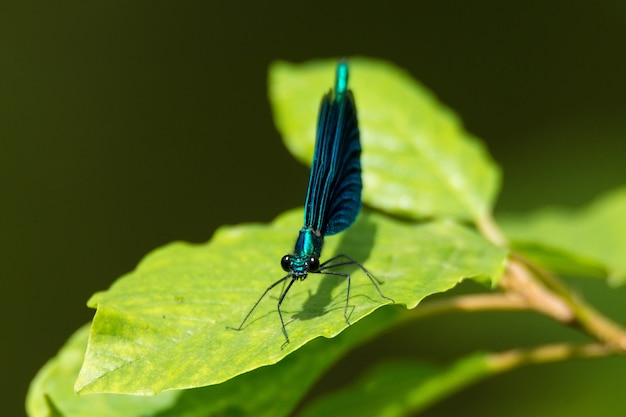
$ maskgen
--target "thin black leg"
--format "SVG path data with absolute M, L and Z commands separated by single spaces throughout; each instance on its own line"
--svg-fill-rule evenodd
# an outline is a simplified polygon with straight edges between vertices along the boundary
M 283 348 L 290 342 L 283 318 L 281 310 L 281 305 L 286 295 L 295 281 L 296 281 L 296 278 L 292 278 L 287 287 L 281 295 L 277 304 L 277 308 L 279 316 L 281 322 L 282 330 L 286 340 L 284 344 L 281 346 L 281 350 Z
M 377 282 L 378 281 L 362 264 L 355 260 L 344 254 L 339 254 L 322 263 L 319 268 L 319 273 L 328 273 L 332 271 L 323 272 L 326 269 L 334 268 L 347 265 L 355 265 L 359 267 L 366 275 L 370 280 L 377 290 L 380 296 L 390 301 L 395 303 L 395 300 L 385 295 L 381 290 Z M 332 263 L 340 259 L 344 259 L 344 261 L 336 263 Z M 341 275 L 340 273 L 335 275 Z
M 275 282 L 266 289 L 246 315 L 242 321 L 239 327 L 235 328 L 233 327 L 227 326 L 228 329 L 240 331 L 243 327 L 243 326 L 252 313 L 256 308 L 260 302 L 265 296 L 269 291 L 279 284 L 291 277 L 291 274 L 289 274 Z M 280 303 L 284 297 L 284 292 L 279 302 L 279 307 L 280 307 Z M 281 317 L 281 323 L 282 321 L 282 315 Z M 283 326 L 283 332 L 284 330 L 284 324 Z M 280 315 L 280 308 L 279 312 Z
M 351 275 L 346 273 L 325 270 L 317 272 L 320 274 L 340 276 L 347 279 L 347 290 L 345 306 L 344 311 L 344 317 L 348 325 L 351 324 L 349 320 L 348 314 L 347 314 L 349 306 L 350 291 L 351 285 Z
M 321 264 L 317 271 L 310 272 L 315 273 L 340 276 L 347 279 L 347 288 L 345 305 L 344 310 L 344 317 L 347 324 L 350 325 L 348 313 L 351 288 L 351 275 L 347 273 L 336 271 L 329 271 L 331 269 L 349 265 L 355 265 L 363 271 L 375 287 L 381 297 L 395 303 L 393 299 L 384 295 L 379 286 L 380 281 L 369 272 L 362 264 L 355 260 L 344 254 L 339 254 L 327 260 Z M 291 273 L 278 280 L 268 287 L 254 304 L 242 321 L 238 328 L 227 326 L 228 329 L 240 331 L 246 322 L 262 300 L 271 289 L 282 283 L 283 287 L 277 305 L 277 309 L 281 323 L 281 326 L 285 341 L 281 347 L 282 350 L 290 342 L 281 309 L 282 303 L 293 284 L 298 279 L 304 278 L 294 278 Z M 285 283 L 290 277 L 291 279 L 285 289 Z

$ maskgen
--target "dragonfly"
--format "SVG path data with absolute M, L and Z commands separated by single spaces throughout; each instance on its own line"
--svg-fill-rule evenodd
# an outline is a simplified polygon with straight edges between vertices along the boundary
M 348 312 L 350 296 L 351 275 L 335 268 L 352 265 L 361 269 L 375 287 L 382 298 L 394 303 L 394 300 L 383 294 L 375 277 L 359 262 L 345 254 L 338 254 L 320 263 L 320 258 L 325 237 L 337 234 L 345 230 L 354 223 L 360 211 L 362 186 L 360 157 L 361 153 L 360 136 L 354 95 L 348 87 L 349 69 L 347 60 L 342 60 L 337 64 L 335 86 L 322 99 L 318 118 L 316 142 L 304 208 L 304 226 L 300 229 L 293 252 L 282 257 L 281 266 L 287 274 L 269 286 L 262 294 L 243 319 L 239 327 L 230 329 L 241 330 L 261 301 L 276 286 L 283 284 L 277 305 L 277 309 L 285 339 L 283 346 L 287 345 L 290 341 L 281 309 L 283 301 L 295 282 L 305 280 L 309 274 L 323 274 L 339 276 L 346 279 L 347 286 L 344 315 L 347 324 L 350 325 Z

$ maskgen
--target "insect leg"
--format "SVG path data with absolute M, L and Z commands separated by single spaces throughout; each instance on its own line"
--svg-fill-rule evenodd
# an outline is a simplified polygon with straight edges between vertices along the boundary
M 362 264 L 348 256 L 344 254 L 339 254 L 321 263 L 319 270 L 323 273 L 328 273 L 326 272 L 322 272 L 324 269 L 328 269 L 348 265 L 355 265 L 359 267 L 366 275 L 370 280 L 377 290 L 381 297 L 395 303 L 395 300 L 385 295 L 381 290 L 378 284 L 381 282 L 371 274 Z M 335 261 L 343 259 L 340 263 Z
M 291 274 L 289 274 L 275 282 L 266 289 L 246 315 L 238 328 L 227 326 L 228 329 L 240 331 L 242 329 L 245 323 L 255 309 L 268 292 L 276 286 L 291 277 Z M 284 296 L 283 294 L 281 297 L 281 301 Z M 281 319 L 282 322 L 282 316 Z M 279 312 L 280 314 L 280 309 Z
M 289 283 L 284 291 L 281 295 L 277 304 L 277 308 L 279 316 L 281 322 L 282 330 L 286 340 L 284 344 L 281 346 L 281 350 L 285 346 L 290 342 L 283 318 L 281 310 L 281 305 L 286 295 L 295 281 L 297 279 L 292 277 L 291 281 Z

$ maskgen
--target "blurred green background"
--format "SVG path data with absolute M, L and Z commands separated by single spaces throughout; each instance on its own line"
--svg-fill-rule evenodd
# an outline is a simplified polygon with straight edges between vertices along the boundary
M 624 183 L 626 176 L 626 2 L 614 0 L 591 2 L 535 0 L 521 3 L 448 1 L 414 2 L 408 9 L 389 2 L 328 2 L 302 5 L 291 2 L 166 2 L 162 1 L 102 2 L 3 2 L 0 6 L 0 217 L 2 268 L 0 311 L 3 319 L 1 416 L 23 415 L 23 400 L 30 379 L 76 328 L 91 319 L 93 312 L 84 306 L 91 293 L 105 289 L 118 277 L 133 268 L 146 252 L 173 240 L 206 241 L 220 224 L 270 220 L 284 209 L 302 205 L 308 173 L 286 153 L 274 128 L 266 95 L 266 70 L 274 59 L 301 61 L 319 57 L 361 55 L 388 59 L 405 68 L 460 114 L 469 131 L 484 139 L 504 170 L 504 184 L 498 210 L 524 210 L 549 204 L 579 205 L 605 190 Z M 623 366 L 608 360 L 529 368 L 475 388 L 430 411 L 430 415 L 445 415 L 464 400 L 479 415 L 502 415 L 490 402 L 535 399 L 538 390 L 553 389 L 574 375 Z M 442 318 L 439 327 L 424 326 L 401 352 L 390 349 L 386 354 L 402 356 L 421 348 L 427 340 L 446 340 L 459 349 L 467 339 L 480 340 L 481 347 L 509 348 L 495 332 L 524 328 L 510 317 L 479 336 L 484 316 L 475 315 L 471 335 L 452 318 Z M 580 396 L 566 388 L 561 396 L 543 393 L 544 415 L 556 415 L 568 396 Z M 605 297 L 617 297 L 598 283 L 594 289 L 601 304 Z M 528 326 L 547 326 L 546 335 L 562 330 L 536 319 Z M 547 385 L 541 387 L 519 382 L 539 380 Z M 538 343 L 542 340 L 516 339 L 512 343 Z M 626 402 L 609 389 L 605 396 Z

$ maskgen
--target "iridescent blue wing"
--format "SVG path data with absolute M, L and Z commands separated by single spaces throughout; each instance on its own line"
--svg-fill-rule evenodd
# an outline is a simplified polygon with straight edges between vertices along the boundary
M 316 143 L 305 206 L 305 224 L 324 235 L 331 235 L 341 232 L 351 225 L 357 217 L 361 206 L 361 193 L 362 187 L 360 157 L 361 150 L 356 109 L 352 92 L 347 89 L 348 72 L 346 63 L 342 62 L 338 65 L 335 91 L 325 95 L 322 100 L 318 122 Z

